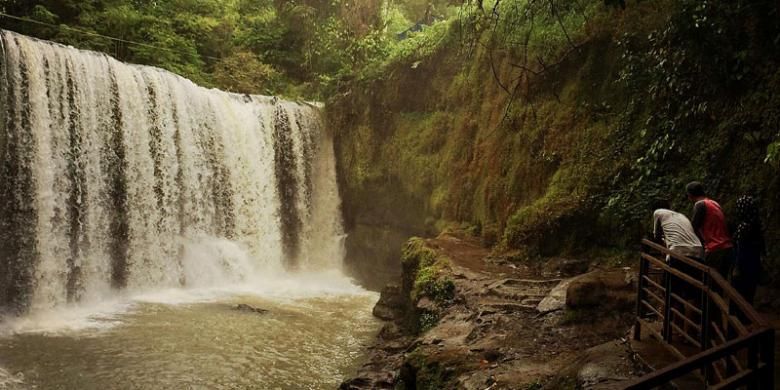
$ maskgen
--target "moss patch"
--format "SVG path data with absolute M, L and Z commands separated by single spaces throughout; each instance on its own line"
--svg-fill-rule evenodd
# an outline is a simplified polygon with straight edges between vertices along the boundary
M 416 332 L 423 332 L 435 326 L 438 321 L 438 311 L 434 308 L 417 309 L 417 303 L 424 298 L 430 299 L 436 305 L 445 305 L 455 297 L 455 286 L 452 280 L 443 272 L 450 266 L 450 260 L 438 253 L 427 245 L 425 239 L 414 237 L 407 241 L 402 252 L 402 262 L 403 274 L 402 278 L 403 292 L 408 298 L 409 305 L 406 325 Z
M 450 278 L 442 275 L 444 269 L 449 267 L 450 261 L 444 256 L 437 253 L 432 249 L 426 246 L 425 241 L 420 238 L 412 238 L 407 243 L 404 249 L 402 258 L 403 264 L 416 265 L 414 273 L 414 281 L 410 294 L 410 298 L 414 303 L 423 297 L 429 297 L 436 302 L 441 303 L 450 300 L 454 297 L 455 286 Z

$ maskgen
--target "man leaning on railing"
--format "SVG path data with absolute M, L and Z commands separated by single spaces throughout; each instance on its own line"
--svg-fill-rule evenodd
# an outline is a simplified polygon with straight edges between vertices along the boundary
M 678 212 L 671 210 L 668 200 L 655 200 L 653 207 L 653 229 L 654 241 L 665 244 L 667 248 L 680 254 L 698 261 L 702 261 L 704 252 L 702 243 L 697 236 L 691 223 L 686 216 Z
M 656 200 L 653 205 L 653 231 L 654 241 L 665 244 L 668 249 L 702 263 L 704 251 L 703 245 L 695 233 L 691 223 L 686 216 L 670 209 L 669 201 L 664 200 Z M 671 278 L 671 288 L 674 293 L 689 302 L 697 298 L 699 291 L 680 278 Z M 698 280 L 697 270 L 689 264 L 667 256 L 666 261 L 673 267 Z M 690 318 L 692 314 L 689 306 L 683 305 L 679 308 L 685 311 L 686 316 Z M 681 319 L 680 324 L 686 333 L 689 333 L 689 324 Z

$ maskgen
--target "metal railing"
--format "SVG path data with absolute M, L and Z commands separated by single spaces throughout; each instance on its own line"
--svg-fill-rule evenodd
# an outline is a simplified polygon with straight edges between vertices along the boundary
M 705 389 L 774 389 L 774 331 L 769 324 L 717 271 L 694 260 L 678 254 L 648 240 L 643 240 L 638 285 L 634 339 L 640 341 L 643 330 L 653 336 L 668 350 L 680 360 L 676 363 L 659 369 L 626 384 L 625 389 L 650 389 L 668 385 L 688 376 L 695 376 Z M 659 254 L 667 259 L 657 258 L 652 254 Z

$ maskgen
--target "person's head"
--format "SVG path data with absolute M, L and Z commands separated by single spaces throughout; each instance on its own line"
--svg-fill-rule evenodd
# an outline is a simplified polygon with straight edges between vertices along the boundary
M 696 201 L 707 196 L 703 185 L 699 181 L 695 181 L 690 183 L 686 186 L 686 190 L 689 200 Z
M 653 200 L 651 204 L 651 211 L 654 211 L 660 209 L 671 209 L 671 206 L 669 200 L 660 198 L 658 198 Z

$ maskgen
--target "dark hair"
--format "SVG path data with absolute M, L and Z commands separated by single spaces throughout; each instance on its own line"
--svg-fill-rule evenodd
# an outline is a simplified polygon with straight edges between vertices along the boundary
M 653 211 L 660 209 L 671 209 L 671 207 L 670 203 L 668 199 L 658 198 L 654 199 L 651 203 L 651 207 Z
M 706 196 L 706 193 L 704 187 L 700 182 L 695 181 L 690 183 L 686 186 L 686 190 L 688 194 L 694 197 L 701 197 Z

